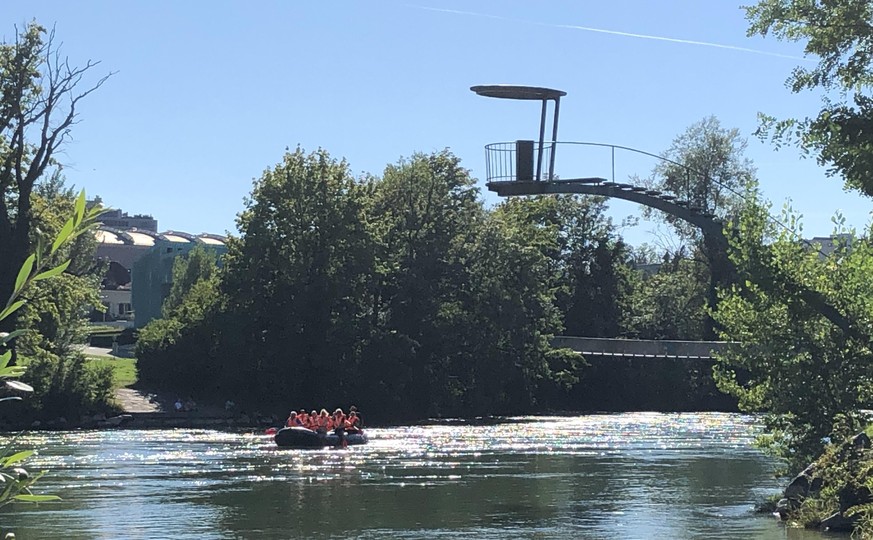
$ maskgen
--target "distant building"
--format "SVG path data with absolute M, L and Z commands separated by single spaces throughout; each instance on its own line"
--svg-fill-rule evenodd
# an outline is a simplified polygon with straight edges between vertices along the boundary
M 172 287 L 172 270 L 176 257 L 187 255 L 195 246 L 202 246 L 221 255 L 227 251 L 225 237 L 211 234 L 192 235 L 185 233 L 169 231 L 157 236 L 154 246 L 134 263 L 132 274 L 132 302 L 135 313 L 135 327 L 140 328 L 152 320 L 161 317 L 162 306 Z
M 108 263 L 107 271 L 101 284 L 101 298 L 105 311 L 92 314 L 92 318 L 104 322 L 125 321 L 132 324 L 131 270 L 136 261 L 150 250 L 154 245 L 158 235 L 151 232 L 133 230 L 127 231 L 101 226 L 95 233 L 97 244 L 95 258 Z
M 637 270 L 645 277 L 650 277 L 657 274 L 660 270 L 664 263 L 642 263 L 638 264 L 634 263 L 633 268 Z
M 149 321 L 161 315 L 161 304 L 169 291 L 173 261 L 176 256 L 186 254 L 196 245 L 212 247 L 221 254 L 226 250 L 224 236 L 208 234 L 193 235 L 175 231 L 157 232 L 157 221 L 150 215 L 130 215 L 120 210 L 112 210 L 101 215 L 101 225 L 95 232 L 97 243 L 95 257 L 108 264 L 106 274 L 101 284 L 101 298 L 104 308 L 103 312 L 92 312 L 92 321 L 100 321 L 121 326 L 143 326 Z M 89 205 L 101 204 L 102 200 L 97 196 Z M 138 267 L 139 262 L 145 258 L 145 262 Z
M 843 234 L 833 235 L 829 237 L 815 237 L 806 241 L 811 246 L 817 246 L 821 257 L 825 257 L 831 255 L 839 246 L 846 245 L 848 249 L 851 249 L 853 236 L 844 232 Z
M 151 215 L 141 214 L 130 215 L 119 209 L 110 209 L 101 214 L 100 220 L 103 226 L 123 230 L 136 229 L 156 233 L 158 224 L 156 220 Z M 96 204 L 102 204 L 102 199 L 96 196 L 95 199 L 88 202 L 87 206 L 92 206 Z

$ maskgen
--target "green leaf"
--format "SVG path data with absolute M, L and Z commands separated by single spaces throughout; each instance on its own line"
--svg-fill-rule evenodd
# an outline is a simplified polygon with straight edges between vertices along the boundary
M 33 450 L 24 450 L 16 453 L 6 458 L 2 462 L 4 467 L 8 467 L 14 464 L 22 461 L 28 458 L 35 453 Z
M 13 497 L 16 500 L 24 502 L 39 502 L 58 501 L 63 500 L 59 497 L 54 495 L 17 495 Z
M 25 261 L 18 273 L 13 291 L 13 295 L 17 295 L 21 291 L 32 271 L 35 259 L 35 255 L 31 254 Z
M 75 207 L 76 215 L 76 222 L 81 223 L 83 219 L 85 211 L 86 203 L 85 189 L 82 189 L 76 201 Z
M 45 271 L 35 276 L 33 279 L 35 281 L 46 279 L 56 276 L 64 272 L 69 266 L 71 262 L 69 259 L 59 265 L 51 269 Z
M 15 378 L 20 377 L 24 374 L 26 370 L 26 366 L 11 366 L 9 367 L 3 367 L 0 371 L 0 378 Z
M 75 221 L 73 217 L 69 218 L 56 238 L 52 246 L 51 253 L 55 253 L 62 244 L 68 240 L 75 227 Z
M 0 333 L 0 344 L 4 344 L 19 336 L 23 335 L 28 331 L 25 329 L 20 329 L 7 333 Z
M 10 350 L 0 355 L 0 376 L 2 376 L 2 370 L 6 367 L 12 356 L 12 351 Z
M 14 302 L 6 308 L 0 313 L 0 320 L 3 320 L 18 309 L 25 304 L 25 300 L 19 300 Z

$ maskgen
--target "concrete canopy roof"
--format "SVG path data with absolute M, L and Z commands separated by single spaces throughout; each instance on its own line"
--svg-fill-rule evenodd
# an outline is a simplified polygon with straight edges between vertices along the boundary
M 480 85 L 471 87 L 472 91 L 481 96 L 507 99 L 528 100 L 539 100 L 556 99 L 566 95 L 565 91 L 540 87 L 501 84 L 499 85 Z

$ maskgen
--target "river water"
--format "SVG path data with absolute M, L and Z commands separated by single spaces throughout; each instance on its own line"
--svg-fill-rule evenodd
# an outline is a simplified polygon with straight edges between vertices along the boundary
M 49 473 L 40 480 L 38 492 L 61 495 L 63 502 L 13 506 L 0 511 L 0 531 L 15 530 L 18 540 L 38 538 L 90 539 L 141 538 L 205 539 L 210 538 L 510 539 L 595 538 L 649 539 L 722 538 L 798 539 L 823 538 L 807 531 L 786 529 L 769 516 L 752 513 L 754 504 L 783 487 L 771 474 L 775 464 L 751 446 L 758 427 L 752 417 L 721 413 L 679 414 L 629 413 L 570 417 L 525 417 L 490 426 L 434 425 L 368 430 L 370 444 L 341 450 L 279 450 L 267 435 L 206 430 L 128 430 L 41 432 L 23 435 L 15 442 L 16 449 L 36 448 L 39 455 L 28 462 L 30 470 L 48 469 Z

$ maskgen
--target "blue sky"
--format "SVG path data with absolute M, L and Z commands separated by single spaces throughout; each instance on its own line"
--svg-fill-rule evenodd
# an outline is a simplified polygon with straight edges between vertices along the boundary
M 687 126 L 711 114 L 749 138 L 748 156 L 755 162 L 764 195 L 779 208 L 788 197 L 804 216 L 805 236 L 828 235 L 835 210 L 841 210 L 851 225 L 865 227 L 873 204 L 856 193 L 843 193 L 841 180 L 826 178 L 824 170 L 792 148 L 778 150 L 752 137 L 759 111 L 781 117 L 816 114 L 820 101 L 815 93 L 792 95 L 783 84 L 793 67 L 804 62 L 800 46 L 745 35 L 744 11 L 729 1 L 676 0 L 554 1 L 448 1 L 314 2 L 293 1 L 209 2 L 152 0 L 147 2 L 6 0 L 1 35 L 8 40 L 18 26 L 32 19 L 55 28 L 65 54 L 75 64 L 99 59 L 93 80 L 110 71 L 117 73 L 83 104 L 72 138 L 58 157 L 65 165 L 68 182 L 130 213 L 151 213 L 162 228 L 197 233 L 235 231 L 235 219 L 255 178 L 279 161 L 286 147 L 321 148 L 348 160 L 353 172 L 380 174 L 386 165 L 417 151 L 452 150 L 484 185 L 484 144 L 538 136 L 538 104 L 481 98 L 468 90 L 471 85 L 507 83 L 552 87 L 569 93 L 561 102 L 559 140 L 617 144 L 661 154 Z M 603 174 L 604 155 L 572 160 L 559 153 L 557 171 L 564 177 Z M 656 225 L 645 222 L 624 232 L 631 243 L 657 242 Z M 619 170 L 646 175 L 654 163 L 620 159 Z M 611 214 L 617 218 L 641 213 L 634 204 L 613 200 Z

